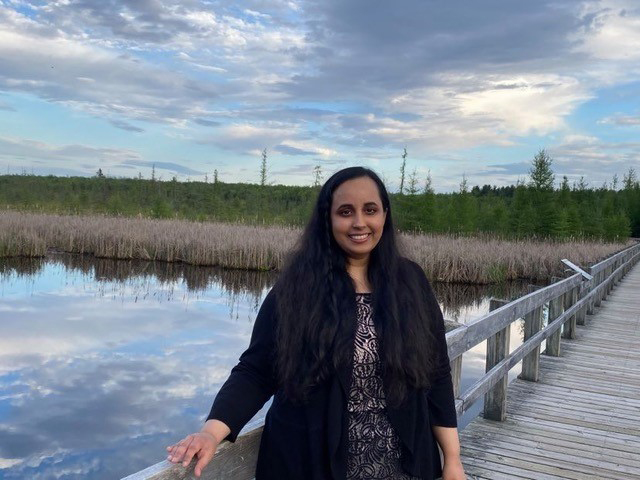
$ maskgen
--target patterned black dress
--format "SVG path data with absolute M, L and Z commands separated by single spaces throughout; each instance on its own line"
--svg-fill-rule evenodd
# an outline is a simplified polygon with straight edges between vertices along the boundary
M 355 339 L 352 382 L 347 406 L 349 419 L 348 432 L 348 456 L 347 479 L 388 479 L 409 480 L 414 478 L 402 472 L 400 465 L 400 457 L 401 453 L 399 439 L 388 419 L 386 412 L 386 404 L 383 387 L 376 331 L 372 315 L 371 294 L 356 294 L 357 310 L 357 327 Z

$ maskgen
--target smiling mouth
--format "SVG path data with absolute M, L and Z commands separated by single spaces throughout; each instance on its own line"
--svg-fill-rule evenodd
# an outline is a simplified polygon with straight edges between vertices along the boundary
M 364 240 L 370 236 L 372 234 L 370 233 L 366 233 L 364 234 L 352 234 L 348 235 L 351 239 L 356 240 Z

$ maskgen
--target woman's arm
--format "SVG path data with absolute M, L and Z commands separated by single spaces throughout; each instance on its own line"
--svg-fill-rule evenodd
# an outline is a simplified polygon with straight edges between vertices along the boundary
M 275 303 L 274 294 L 270 292 L 261 307 L 255 322 L 249 347 L 241 356 L 239 362 L 232 370 L 231 374 L 218 393 L 205 423 L 200 432 L 191 434 L 175 444 L 167 447 L 169 461 L 173 463 L 181 462 L 186 467 L 194 457 L 198 459 L 194 471 L 196 477 L 200 477 L 202 470 L 212 459 L 220 443 L 225 439 L 235 441 L 241 429 L 275 392 L 276 383 L 273 358 L 275 350 Z
M 244 426 L 275 392 L 277 385 L 274 366 L 275 362 L 276 303 L 275 295 L 272 290 L 266 297 L 256 318 L 249 346 L 241 356 L 238 364 L 233 368 L 229 377 L 219 391 L 214 401 L 207 420 L 218 420 L 228 426 L 230 431 L 224 438 L 234 442 L 240 431 Z
M 436 338 L 436 366 L 432 383 L 426 393 L 428 403 L 431 428 L 444 457 L 443 473 L 442 480 L 466 480 L 460 456 L 460 446 L 457 428 L 457 417 L 448 350 L 446 339 L 446 331 L 442 313 L 432 288 L 421 267 L 414 263 L 417 268 L 420 279 L 424 288 L 425 300 L 431 313 L 433 333 Z
M 434 435 L 443 453 L 444 458 L 443 473 L 442 480 L 465 480 L 465 476 L 460 455 L 460 446 L 457 428 L 453 427 L 446 427 L 434 425 L 432 428 Z

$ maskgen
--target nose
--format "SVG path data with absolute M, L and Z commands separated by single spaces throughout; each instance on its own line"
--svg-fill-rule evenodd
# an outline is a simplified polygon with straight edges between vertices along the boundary
M 356 228 L 362 228 L 365 226 L 364 219 L 362 212 L 356 212 L 353 217 L 353 227 Z

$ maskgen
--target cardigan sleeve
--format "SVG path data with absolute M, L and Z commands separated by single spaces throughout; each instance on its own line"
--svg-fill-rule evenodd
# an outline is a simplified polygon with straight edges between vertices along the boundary
M 240 431 L 275 392 L 277 383 L 275 373 L 275 352 L 276 306 L 275 295 L 272 290 L 265 299 L 259 311 L 255 321 L 249 346 L 240 357 L 239 362 L 231 371 L 230 375 L 217 394 L 207 419 L 216 419 L 225 423 L 231 431 L 227 438 L 231 442 L 235 441 Z
M 423 287 L 424 295 L 432 321 L 432 332 L 436 338 L 437 349 L 436 358 L 436 365 L 430 386 L 426 393 L 428 404 L 430 421 L 431 425 L 447 427 L 457 427 L 457 415 L 455 407 L 455 402 L 448 349 L 446 341 L 446 332 L 443 315 L 431 286 L 422 268 L 414 262 Z

